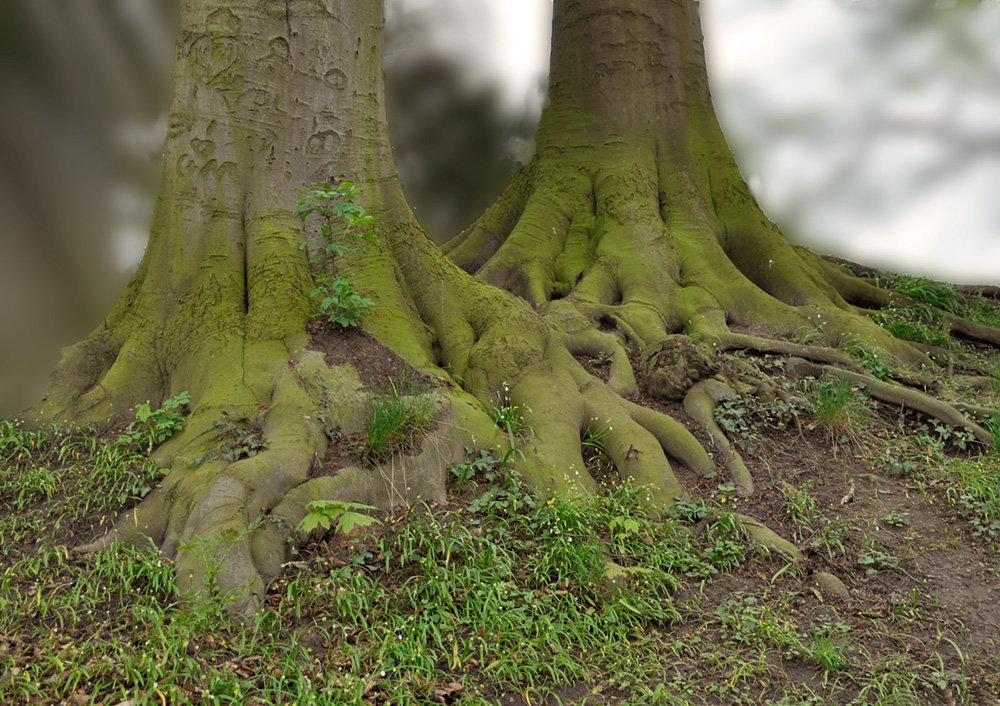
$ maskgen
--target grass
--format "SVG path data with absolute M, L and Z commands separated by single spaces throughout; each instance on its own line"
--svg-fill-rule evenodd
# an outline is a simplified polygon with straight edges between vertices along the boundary
M 873 320 L 897 338 L 942 348 L 950 347 L 953 340 L 937 321 L 937 317 L 927 306 L 911 306 L 907 307 L 889 307 L 881 310 L 873 316 Z
M 815 664 L 827 675 L 834 674 L 843 670 L 848 666 L 848 659 L 845 655 L 842 647 L 828 629 L 818 629 L 813 633 L 808 649 L 808 659 Z
M 835 443 L 858 444 L 863 427 L 872 417 L 872 405 L 866 394 L 854 387 L 846 377 L 835 379 L 825 377 L 820 379 L 806 381 L 805 392 L 814 420 L 814 426 L 824 431 L 829 440 Z
M 535 700 L 559 686 L 611 674 L 620 688 L 639 688 L 660 677 L 662 637 L 646 634 L 677 622 L 681 615 L 672 595 L 685 580 L 703 581 L 743 562 L 745 546 L 740 525 L 722 512 L 706 534 L 694 535 L 684 519 L 652 517 L 642 503 L 643 489 L 624 488 L 580 502 L 539 498 L 509 474 L 463 511 L 431 514 L 419 508 L 387 521 L 375 534 L 346 545 L 340 555 L 317 553 L 292 562 L 271 589 L 267 608 L 248 626 L 228 619 L 218 597 L 178 604 L 171 562 L 143 546 L 119 545 L 96 555 L 78 556 L 46 541 L 6 557 L 0 579 L 0 700 L 6 703 L 55 702 L 86 694 L 93 702 L 174 703 L 427 703 L 436 690 L 451 688 L 459 704 L 486 704 L 490 693 L 522 693 Z M 73 433 L 40 437 L 8 426 L 4 455 L 26 458 L 25 445 L 45 458 L 81 440 Z M 3 500 L 16 490 L 12 478 L 4 476 Z M 609 558 L 621 569 L 611 580 L 606 569 Z M 35 484 L 39 499 L 50 486 Z
M 805 525 L 814 525 L 820 516 L 815 499 L 806 491 L 786 482 L 781 485 L 781 491 L 786 496 L 785 508 L 789 516 L 795 523 Z
M 887 351 L 860 339 L 851 339 L 842 346 L 844 351 L 853 357 L 865 370 L 870 375 L 878 379 L 885 379 L 889 377 L 891 372 L 891 357 Z
M 581 448 L 585 463 L 591 475 L 601 478 L 609 477 L 615 470 L 614 463 L 608 452 L 607 445 L 607 437 L 612 428 L 608 425 L 598 425 L 594 419 L 587 428 L 581 438 Z
M 974 535 L 993 541 L 1000 538 L 1000 457 L 995 454 L 986 459 L 969 459 L 957 458 L 952 460 L 944 466 L 945 477 L 953 483 L 948 489 L 947 496 L 950 502 L 957 506 L 970 523 Z
M 1000 538 L 1000 454 L 993 446 L 976 456 L 954 455 L 955 450 L 965 451 L 968 445 L 965 430 L 934 426 L 928 426 L 904 438 L 903 446 L 896 452 L 881 454 L 878 464 L 888 471 L 936 485 L 943 485 L 945 498 L 967 522 L 972 535 L 990 542 Z M 906 518 L 894 518 L 898 521 L 888 523 L 896 525 Z
M 959 313 L 961 309 L 961 296 L 954 284 L 931 280 L 927 278 L 896 274 L 891 275 L 887 283 L 889 288 L 921 303 L 951 313 Z
M 17 535 L 8 533 L 7 528 L 19 526 L 45 526 L 50 534 L 89 516 L 95 515 L 107 522 L 111 514 L 144 496 L 162 475 L 163 471 L 143 455 L 139 448 L 116 439 L 101 439 L 93 428 L 86 428 L 65 432 L 53 426 L 38 430 L 23 429 L 16 421 L 0 420 L 0 497 L 7 512 L 0 513 L 0 535 L 6 540 L 0 543 L 0 557 L 12 550 L 10 538 Z
M 897 586 L 914 570 L 897 539 L 919 524 L 915 515 L 872 505 L 870 518 L 889 527 L 886 533 L 837 514 L 901 495 L 862 494 L 845 509 L 823 492 L 832 470 L 778 480 L 747 503 L 775 494 L 768 522 L 785 522 L 784 533 L 851 584 L 851 604 L 822 599 L 804 570 L 751 547 L 731 507 L 742 502 L 725 483 L 706 501 L 679 501 L 663 514 L 645 505 L 643 488 L 621 487 L 571 500 L 535 494 L 488 453 L 476 451 L 450 471 L 465 500 L 378 517 L 369 534 L 341 535 L 303 547 L 268 589 L 264 609 L 246 625 L 227 617 L 224 599 L 208 590 L 202 600 L 179 602 L 171 562 L 146 546 L 116 545 L 98 555 L 80 556 L 64 547 L 92 536 L 145 493 L 162 474 L 136 450 L 89 430 L 30 430 L 2 421 L 0 435 L 0 704 L 75 702 L 153 704 L 496 704 L 517 697 L 530 704 L 672 704 L 977 703 L 1000 682 L 1000 670 L 977 661 L 974 672 L 947 642 L 958 632 L 943 624 L 931 588 L 901 589 L 902 600 L 870 613 L 867 591 L 883 582 Z M 993 522 L 1000 512 L 998 455 L 969 456 L 929 427 L 899 439 L 896 451 L 900 484 L 922 481 L 953 504 L 974 531 L 976 517 Z M 788 436 L 795 436 L 794 414 L 769 406 L 744 427 L 761 436 L 781 414 Z M 833 410 L 863 396 L 827 381 Z M 362 507 L 320 507 L 330 525 Z M 604 429 L 595 427 L 583 440 L 599 452 Z M 516 414 L 507 419 L 515 435 L 531 433 Z M 798 454 L 805 432 L 800 432 L 791 448 Z
M 422 435 L 433 426 L 436 418 L 436 406 L 434 398 L 427 394 L 407 395 L 393 385 L 389 390 L 374 394 L 370 399 L 368 416 L 363 431 L 366 443 L 365 457 L 368 462 L 377 464 L 383 462 L 396 453 L 418 449 Z

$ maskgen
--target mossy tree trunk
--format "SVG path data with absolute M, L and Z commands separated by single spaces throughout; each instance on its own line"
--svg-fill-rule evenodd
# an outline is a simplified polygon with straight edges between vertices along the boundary
M 788 245 L 751 199 L 716 123 L 707 87 L 696 2 L 556 0 L 551 96 L 538 136 L 538 154 L 489 213 L 442 254 L 419 229 L 400 192 L 385 128 L 381 66 L 381 3 L 350 0 L 288 0 L 281 2 L 186 0 L 183 5 L 163 179 L 149 246 L 135 278 L 104 324 L 65 353 L 47 398 L 30 412 L 36 419 L 89 421 L 126 415 L 136 403 L 190 391 L 192 411 L 183 432 L 156 452 L 170 471 L 162 484 L 110 532 L 87 548 L 98 549 L 116 538 L 148 537 L 176 560 L 184 590 L 197 592 L 209 575 L 225 590 L 236 591 L 235 610 L 252 610 L 284 557 L 285 540 L 311 499 L 336 498 L 390 506 L 441 492 L 444 461 L 476 436 L 481 444 L 494 442 L 498 431 L 481 409 L 506 384 L 534 433 L 519 464 L 530 481 L 549 492 L 578 493 L 596 487 L 584 469 L 580 436 L 600 430 L 621 477 L 650 485 L 651 503 L 685 495 L 671 470 L 668 455 L 704 476 L 715 472 L 710 455 L 680 423 L 622 398 L 636 383 L 624 346 L 642 347 L 651 361 L 680 332 L 719 348 L 750 347 L 851 367 L 841 351 L 774 340 L 808 326 L 831 345 L 853 334 L 868 338 L 905 361 L 926 360 L 924 353 L 889 336 L 852 305 L 888 296 Z M 291 213 L 301 187 L 331 179 L 357 182 L 380 243 L 337 264 L 355 274 L 358 290 L 376 301 L 363 326 L 419 368 L 456 381 L 442 390 L 452 409 L 450 426 L 438 439 L 447 452 L 410 467 L 404 483 L 393 483 L 391 469 L 348 469 L 333 477 L 309 478 L 326 445 L 319 415 L 348 423 L 364 404 L 362 391 L 305 349 L 313 274 L 299 245 L 304 233 Z M 260 422 L 267 449 L 233 463 L 211 453 L 222 413 Z M 713 368 L 691 341 L 675 350 L 695 418 L 726 391 L 695 383 Z M 588 373 L 572 355 L 602 353 L 613 355 L 610 386 Z M 726 462 L 739 481 L 746 468 Z
M 727 338 L 730 327 L 760 327 L 782 336 L 807 327 L 820 330 L 827 342 L 858 333 L 909 359 L 915 356 L 876 326 L 861 322 L 812 255 L 790 246 L 760 210 L 745 185 L 717 123 L 708 87 L 697 3 L 692 1 L 556 0 L 550 98 L 536 137 L 537 155 L 490 212 L 445 249 L 455 261 L 482 280 L 514 291 L 542 310 L 564 320 L 568 330 L 606 316 L 633 342 L 644 346 L 681 331 Z

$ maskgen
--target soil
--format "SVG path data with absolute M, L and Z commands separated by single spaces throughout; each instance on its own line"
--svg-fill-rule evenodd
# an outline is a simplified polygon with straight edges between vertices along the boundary
M 405 394 L 429 389 L 434 381 L 432 377 L 417 371 L 390 349 L 368 333 L 357 327 L 346 328 L 330 322 L 317 319 L 310 322 L 307 329 L 310 336 L 310 349 L 322 352 L 328 366 L 350 364 L 356 369 L 362 382 L 366 387 L 383 390 L 397 389 Z
M 417 371 L 394 352 L 371 335 L 357 327 L 345 327 L 319 319 L 310 322 L 307 329 L 310 336 L 310 349 L 323 353 L 325 361 L 329 367 L 349 364 L 355 368 L 363 385 L 371 390 L 411 395 L 430 390 L 434 384 L 440 382 L 428 375 Z M 353 466 L 365 466 L 367 449 L 364 434 L 345 434 L 338 430 L 329 430 L 328 435 L 328 446 L 323 460 L 312 472 L 312 477 L 334 475 L 339 469 Z

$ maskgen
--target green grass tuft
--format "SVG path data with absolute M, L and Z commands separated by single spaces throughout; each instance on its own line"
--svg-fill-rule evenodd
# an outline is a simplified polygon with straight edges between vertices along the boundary
M 436 405 L 433 397 L 427 394 L 406 395 L 394 386 L 389 390 L 372 396 L 369 403 L 369 412 L 364 428 L 366 442 L 365 457 L 369 463 L 382 463 L 395 453 L 415 450 L 419 445 L 419 441 L 423 434 L 433 426 L 436 416 Z

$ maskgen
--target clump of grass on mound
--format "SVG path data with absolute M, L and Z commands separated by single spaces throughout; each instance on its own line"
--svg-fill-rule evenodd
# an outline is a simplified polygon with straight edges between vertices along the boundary
M 427 394 L 408 395 L 393 385 L 389 390 L 374 394 L 369 401 L 369 413 L 364 428 L 364 435 L 366 442 L 365 457 L 368 462 L 377 464 L 386 460 L 395 453 L 416 450 L 423 434 L 433 426 L 436 415 L 436 408 L 434 398 Z
M 817 380 L 806 380 L 806 394 L 815 420 L 813 425 L 823 430 L 831 442 L 845 444 L 858 444 L 865 425 L 873 416 L 872 403 L 864 392 L 856 388 L 846 377 L 834 378 L 825 377 Z

